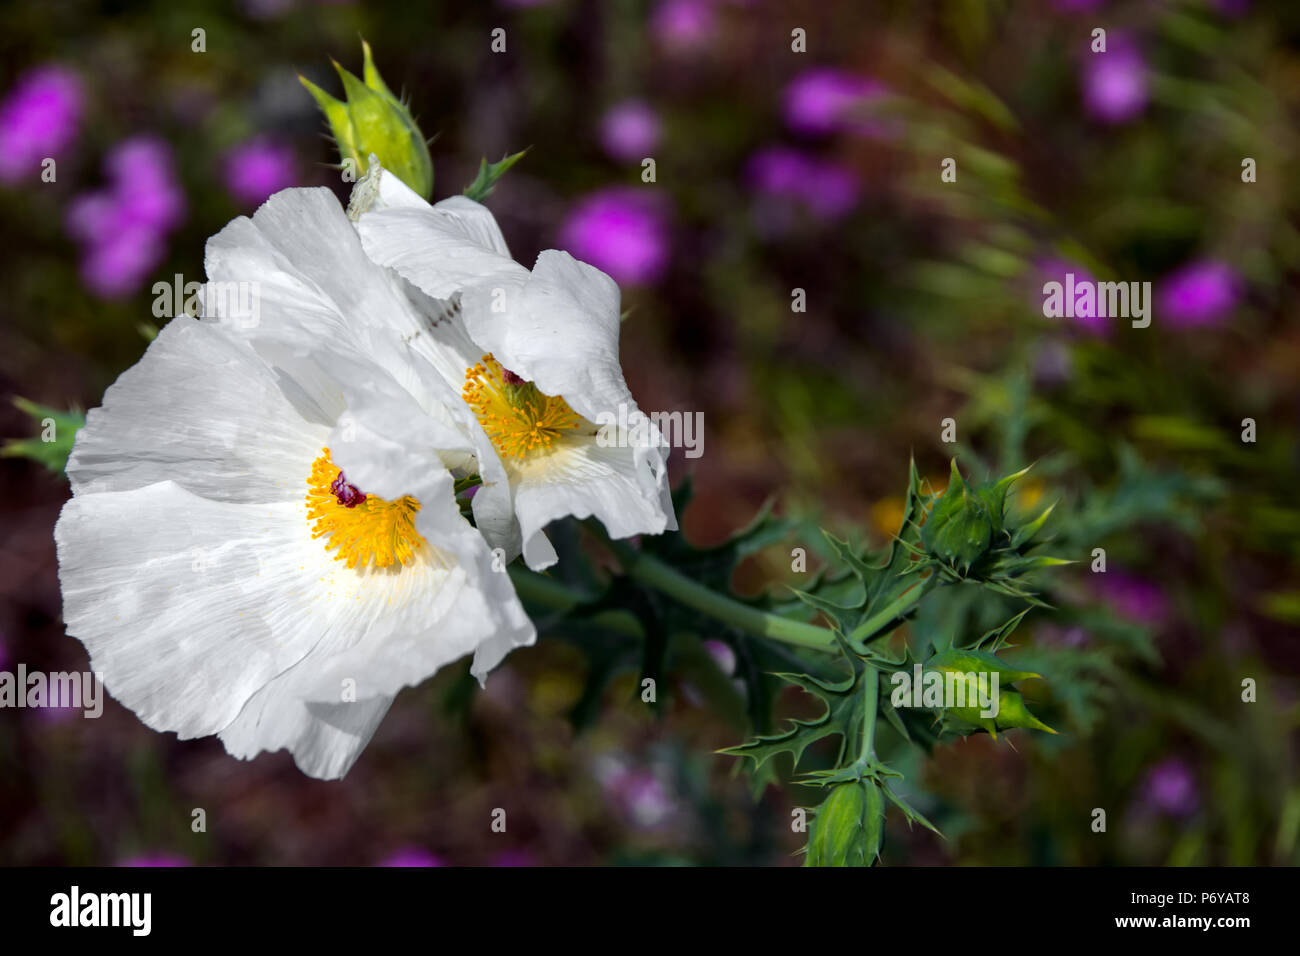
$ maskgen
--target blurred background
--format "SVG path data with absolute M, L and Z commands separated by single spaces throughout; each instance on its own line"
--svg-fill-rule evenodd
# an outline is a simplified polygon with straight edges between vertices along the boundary
M 817 1 L 739 0 L 491 0 L 423 3 L 290 0 L 83 2 L 10 3 L 0 41 L 0 437 L 28 438 L 38 429 L 10 395 L 62 409 L 91 407 L 156 333 L 154 282 L 202 281 L 205 238 L 285 186 L 328 185 L 347 198 L 321 118 L 298 73 L 341 96 L 330 58 L 359 73 L 361 36 L 434 143 L 435 199 L 461 192 L 480 162 L 531 146 L 488 200 L 520 262 L 559 246 L 611 273 L 624 289 L 624 371 L 642 408 L 704 413 L 704 457 L 673 462 L 675 481 L 690 473 L 696 495 L 682 522 L 692 541 L 714 544 L 745 524 L 767 498 L 802 531 L 746 561 L 735 582 L 745 592 L 791 583 L 790 548 L 820 549 L 819 527 L 877 546 L 896 530 L 910 455 L 941 488 L 954 452 L 972 477 L 1038 463 L 1019 493 L 1023 507 L 1058 500 L 1055 552 L 1081 562 L 1054 575 L 1053 610 L 1028 616 L 1011 655 L 1049 678 L 1027 689 L 1034 710 L 1062 736 L 973 737 L 938 747 L 930 760 L 898 750 L 912 802 L 944 831 L 946 840 L 889 816 L 886 864 L 1293 864 L 1300 861 L 1300 788 L 1295 773 L 1300 705 L 1300 323 L 1296 323 L 1300 195 L 1294 164 L 1300 79 L 1300 6 L 1286 0 Z M 0 710 L 0 864 L 799 865 L 790 808 L 817 802 L 795 786 L 770 787 L 756 798 L 732 758 L 713 754 L 747 734 L 746 706 L 726 706 L 737 655 L 723 635 L 697 634 L 657 713 L 635 698 L 636 667 L 596 683 L 581 641 L 544 640 L 511 656 L 478 693 L 460 665 L 403 694 L 346 780 L 323 784 L 300 775 L 284 752 L 236 762 L 215 742 L 155 734 L 111 700 L 99 721 L 61 710 Z M 0 457 L 0 669 L 71 670 L 88 666 L 82 646 L 63 632 L 52 532 L 67 481 L 25 457 Z M 1091 316 L 1044 318 L 1042 283 L 1065 274 L 1154 284 L 1151 327 Z M 912 628 L 960 629 L 978 616 L 959 596 L 929 609 Z M 809 713 L 798 694 L 777 698 L 777 717 Z M 489 813 L 508 806 L 509 833 L 490 833 Z M 1107 809 L 1108 834 L 1091 832 L 1092 808 Z M 1107 573 L 1091 573 L 1092 549 L 1106 549 Z M 507 52 L 490 52 L 493 28 L 506 29 Z M 939 440 L 947 417 L 957 422 L 957 445 Z M 1106 30 L 1107 53 L 1091 53 L 1093 29 Z M 206 809 L 207 832 L 190 831 L 195 807 Z M 1257 682 L 1257 702 L 1241 702 L 1243 679 Z

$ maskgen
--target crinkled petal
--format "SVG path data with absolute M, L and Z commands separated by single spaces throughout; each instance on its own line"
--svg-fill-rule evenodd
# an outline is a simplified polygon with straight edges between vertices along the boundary
M 301 499 L 302 485 L 284 480 L 307 454 L 318 454 L 320 436 L 293 407 L 262 362 L 219 329 L 181 315 L 162 328 L 142 359 L 106 390 L 102 407 L 91 410 L 77 438 L 66 470 L 75 493 L 128 490 L 171 479 L 196 494 L 216 500 L 247 502 Z
M 415 202 L 392 182 L 397 178 L 384 172 L 380 174 L 380 201 L 358 217 L 356 227 L 366 252 L 375 262 L 391 268 L 432 298 L 447 299 L 470 283 L 492 278 L 523 280 L 528 271 L 512 259 L 496 220 L 486 207 L 463 196 L 451 197 L 431 206 L 415 197 Z
M 672 505 L 665 511 L 652 475 L 633 447 L 602 447 L 593 440 L 565 443 L 552 454 L 518 465 L 515 505 L 522 531 L 524 556 L 529 565 L 539 570 L 550 546 L 541 532 L 548 523 L 570 515 L 582 519 L 593 515 L 601 521 L 611 538 L 623 538 L 644 533 L 657 534 L 667 530 Z

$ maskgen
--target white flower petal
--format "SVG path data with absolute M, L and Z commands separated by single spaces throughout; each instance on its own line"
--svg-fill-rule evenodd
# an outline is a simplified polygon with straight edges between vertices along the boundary
M 285 687 L 278 680 L 259 691 L 247 704 L 236 720 L 218 735 L 228 751 L 234 757 L 249 759 L 264 751 L 289 750 L 298 768 L 311 777 L 327 780 L 339 779 L 347 773 L 370 740 L 392 703 L 392 698 L 380 697 L 333 704 L 303 701 L 284 693 Z
M 242 502 L 302 499 L 302 484 L 284 481 L 306 454 L 318 454 L 321 431 L 308 427 L 259 360 L 219 330 L 182 315 L 163 328 L 140 362 L 124 373 L 105 393 L 102 407 L 88 412 L 86 427 L 78 432 L 67 471 L 74 493 L 127 490 L 171 479 L 193 492 L 211 499 Z
M 517 474 L 515 504 L 523 535 L 525 560 L 536 569 L 542 567 L 529 560 L 530 550 L 541 548 L 542 530 L 549 522 L 571 515 L 579 519 L 594 516 L 600 520 L 611 537 L 622 538 L 644 533 L 658 534 L 666 530 L 672 514 L 670 502 L 666 512 L 656 489 L 657 477 L 650 472 L 648 463 L 632 448 L 602 447 L 593 440 L 580 443 L 568 442 L 549 455 L 525 462 Z M 537 550 L 539 558 L 546 552 Z
M 619 404 L 636 407 L 623 377 L 619 360 L 620 292 L 611 277 L 563 252 L 550 250 L 540 253 L 535 268 L 523 281 L 507 286 L 479 283 L 463 291 L 461 301 L 465 326 L 473 340 L 513 372 L 535 383 L 544 394 L 562 396 L 574 410 L 593 422 L 603 412 L 617 414 Z
M 248 699 L 275 676 L 300 661 L 318 641 L 324 608 L 309 610 L 326 560 L 320 542 L 310 540 L 302 501 L 249 505 L 212 501 L 190 493 L 171 481 L 128 491 L 77 495 L 65 504 L 55 531 L 67 629 L 87 647 L 93 669 L 102 673 L 108 691 L 154 729 L 175 731 L 183 738 L 214 734 L 232 721 Z
M 421 201 L 419 205 L 407 203 L 372 209 L 359 217 L 356 227 L 367 254 L 377 263 L 389 267 L 434 299 L 448 299 L 467 284 L 485 279 L 524 280 L 528 271 L 512 259 L 498 225 L 486 207 L 463 196 L 455 196 L 431 206 Z M 380 184 L 396 177 L 384 174 Z
M 364 352 L 373 352 L 371 336 L 375 329 L 410 337 L 420 330 L 420 321 L 394 277 L 366 257 L 355 229 L 328 188 L 289 188 L 269 198 L 251 218 L 238 217 L 208 241 L 204 260 L 209 282 L 204 291 L 204 314 L 239 332 L 288 333 L 324 344 L 338 342 L 350 344 Z

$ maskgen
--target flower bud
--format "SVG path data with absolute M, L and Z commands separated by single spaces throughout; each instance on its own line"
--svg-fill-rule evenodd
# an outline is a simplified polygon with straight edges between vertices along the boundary
M 407 107 L 390 92 L 374 64 L 369 44 L 363 41 L 363 81 L 334 61 L 335 68 L 343 82 L 346 102 L 338 100 L 305 78 L 299 77 L 325 114 L 343 161 L 351 163 L 358 179 L 366 172 L 369 157 L 374 154 L 385 169 L 397 176 L 417 193 L 427 199 L 432 195 L 434 175 L 432 162 L 425 140 Z
M 926 552 L 965 573 L 988 549 L 992 538 L 995 520 L 1000 524 L 1001 515 L 994 516 L 990 510 L 986 496 L 978 494 L 963 479 L 953 458 L 949 485 L 931 511 L 922 530 L 921 540 Z
M 883 792 L 875 782 L 870 779 L 839 784 L 834 787 L 827 798 L 818 809 L 812 824 L 804 866 L 868 866 L 876 861 L 882 842 L 885 813 Z
M 1041 678 L 1041 674 L 1016 669 L 989 653 L 967 649 L 952 648 L 929 659 L 924 670 L 944 675 L 946 687 L 948 675 L 953 675 L 960 684 L 964 699 L 962 706 L 949 706 L 944 709 L 944 715 L 985 730 L 996 740 L 998 730 L 1015 728 L 1037 729 L 1052 734 L 1058 733 L 1037 719 L 1027 708 L 1021 695 L 1007 685 L 1023 680 Z M 997 713 L 987 717 L 981 694 L 991 695 L 994 686 L 990 678 L 996 673 L 998 680 Z

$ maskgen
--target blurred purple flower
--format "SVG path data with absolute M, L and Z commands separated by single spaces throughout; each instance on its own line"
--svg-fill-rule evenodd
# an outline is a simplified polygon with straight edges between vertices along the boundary
M 665 822 L 673 813 L 675 804 L 656 775 L 648 770 L 626 772 L 610 784 L 611 794 L 636 825 L 646 828 L 653 828 Z
M 1105 53 L 1087 52 L 1083 67 L 1081 81 L 1084 107 L 1095 118 L 1112 124 L 1130 120 L 1142 113 L 1147 103 L 1147 77 L 1146 64 L 1136 46 L 1123 37 L 1112 35 Z
M 258 206 L 274 193 L 294 185 L 297 180 L 296 162 L 292 150 L 286 146 L 265 139 L 257 138 L 244 143 L 226 153 L 223 163 L 226 189 L 239 203 L 249 206 Z
M 161 852 L 150 854 L 145 854 L 125 859 L 119 862 L 116 866 L 125 867 L 147 868 L 154 867 L 187 867 L 191 865 L 191 861 L 180 855 L 171 853 Z
M 80 80 L 70 70 L 57 66 L 45 66 L 30 71 L 21 77 L 0 105 L 0 181 L 13 182 L 35 171 L 46 158 L 59 158 L 54 155 L 69 146 L 75 138 L 82 114 L 83 96 Z
M 881 125 L 853 115 L 858 107 L 883 93 L 885 87 L 873 79 L 832 67 L 813 67 L 797 75 L 786 88 L 784 94 L 784 115 L 789 128 L 802 133 L 825 134 L 840 131 L 851 131 L 866 135 L 879 135 L 883 133 Z
M 650 829 L 660 826 L 672 816 L 676 809 L 676 803 L 653 769 L 631 767 L 622 757 L 608 755 L 601 758 L 596 767 L 596 775 L 607 797 L 617 809 L 639 827 Z
M 266 20 L 279 17 L 289 12 L 295 6 L 295 0 L 241 0 L 240 5 L 248 16 L 254 19 Z
M 495 867 L 532 867 L 537 865 L 534 857 L 527 850 L 508 850 L 496 855 L 491 865 Z
M 176 180 L 171 151 L 166 142 L 150 137 L 137 137 L 118 144 L 110 154 L 106 164 L 113 185 L 112 192 L 117 201 L 118 224 L 127 223 L 163 232 L 171 230 L 183 220 L 185 211 L 185 198 Z
M 656 114 L 644 102 L 637 100 L 628 100 L 613 107 L 605 114 L 601 122 L 601 140 L 604 150 L 612 159 L 628 161 L 642 159 L 648 156 L 658 142 L 660 131 L 660 123 Z
M 1113 569 L 1096 577 L 1096 586 L 1103 601 L 1116 613 L 1138 623 L 1153 626 L 1160 625 L 1168 619 L 1170 612 L 1169 602 L 1163 590 L 1153 582 L 1121 571 Z
M 561 230 L 561 245 L 577 258 L 601 269 L 620 282 L 649 283 L 660 277 L 667 266 L 669 254 L 669 240 L 667 226 L 658 205 L 647 195 L 627 187 L 612 187 L 588 195 L 572 210 Z
M 1035 384 L 1044 388 L 1053 388 L 1068 382 L 1071 377 L 1073 369 L 1073 362 L 1069 348 L 1061 341 L 1054 339 L 1045 343 L 1034 359 L 1032 366 L 1032 374 Z
M 162 141 L 147 137 L 139 137 L 118 143 L 105 162 L 110 182 L 108 189 L 76 197 L 70 206 L 64 224 L 69 234 L 85 246 L 80 275 L 92 292 L 104 298 L 120 298 L 132 294 L 165 257 L 167 234 L 183 220 L 186 208 L 185 197 L 177 181 L 169 148 Z
M 1250 0 L 1212 0 L 1212 6 L 1217 9 L 1220 14 L 1231 17 L 1238 17 L 1246 15 L 1249 12 L 1251 3 Z
M 54 699 L 52 687 L 50 696 L 44 706 L 34 711 L 36 719 L 49 726 L 64 724 L 81 717 L 85 714 L 85 707 L 67 700 Z
M 1077 648 L 1085 646 L 1089 640 L 1088 632 L 1084 628 L 1075 626 L 1063 628 L 1052 625 L 1042 625 L 1035 633 L 1035 640 L 1038 645 Z
M 836 219 L 850 212 L 858 202 L 860 191 L 856 174 L 848 167 L 783 146 L 763 148 L 751 158 L 747 170 L 747 178 L 753 188 L 762 194 L 794 201 L 821 218 Z
M 81 278 L 93 292 L 103 298 L 114 299 L 127 297 L 139 288 L 147 276 L 165 258 L 166 244 L 158 233 L 148 228 L 134 227 L 125 229 L 110 239 L 91 245 L 86 251 L 81 264 Z
M 1052 0 L 1052 6 L 1060 12 L 1070 13 L 1079 12 L 1088 12 L 1100 8 L 1105 2 L 1105 0 Z
M 704 645 L 710 656 L 723 674 L 729 677 L 735 672 L 737 659 L 734 650 L 727 644 L 718 640 L 711 639 L 705 641 Z
M 1169 758 L 1148 770 L 1142 790 L 1142 800 L 1146 807 L 1157 812 L 1183 817 L 1189 816 L 1195 813 L 1199 805 L 1197 786 L 1191 770 L 1185 762 L 1178 758 Z
M 1177 327 L 1194 327 L 1216 324 L 1226 318 L 1236 306 L 1239 298 L 1240 282 L 1236 272 L 1225 263 L 1213 260 L 1202 260 L 1186 265 L 1161 281 L 1158 296 L 1158 314 Z
M 1076 263 L 1052 257 L 1040 260 L 1033 274 L 1036 278 L 1036 283 L 1030 293 L 1034 309 L 1041 315 L 1046 297 L 1044 286 L 1050 282 L 1061 283 L 1063 296 L 1069 296 L 1070 288 L 1068 275 L 1073 275 L 1073 288 L 1077 289 L 1084 283 L 1096 283 L 1095 278 L 1088 270 Z M 1099 315 L 1095 299 L 1090 307 L 1086 301 L 1075 298 L 1073 309 L 1066 309 L 1067 317 L 1058 321 L 1073 322 L 1077 328 L 1093 335 L 1104 336 L 1111 333 L 1113 320 Z
M 399 850 L 386 858 L 377 865 L 381 867 L 403 868 L 412 867 L 440 867 L 445 866 L 444 861 L 435 855 L 419 847 L 407 847 Z
M 716 17 L 711 0 L 661 0 L 652 15 L 650 25 L 652 33 L 667 47 L 681 51 L 700 49 L 712 40 L 716 32 Z

